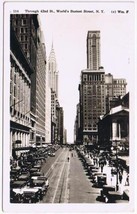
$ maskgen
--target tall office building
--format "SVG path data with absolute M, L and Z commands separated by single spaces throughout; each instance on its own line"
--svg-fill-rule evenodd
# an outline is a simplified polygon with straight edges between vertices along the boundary
M 100 31 L 88 31 L 87 38 L 87 68 L 91 70 L 98 70 L 100 66 Z
M 36 41 L 37 36 L 38 22 L 37 15 L 15 14 L 10 15 L 10 60 L 11 64 L 10 83 L 10 111 L 11 115 L 10 124 L 10 131 L 11 149 L 16 149 L 16 147 L 20 147 L 29 146 L 29 143 L 35 140 L 36 125 L 36 121 L 35 112 L 30 108 L 32 107 L 31 102 L 31 89 L 32 85 L 31 80 L 32 75 L 35 73 L 36 67 L 37 46 Z
M 50 53 L 48 63 L 49 79 L 50 86 L 53 91 L 55 92 L 57 97 L 58 97 L 58 76 L 57 65 L 55 53 L 53 46 L 53 43 L 52 46 L 51 51 Z
M 100 64 L 101 59 L 100 54 L 100 45 L 101 47 L 100 38 L 100 31 L 88 31 L 87 36 L 87 69 L 81 71 L 81 81 L 79 85 L 79 97 L 80 119 L 80 123 L 78 126 L 78 111 L 75 123 L 75 139 L 78 144 L 82 143 L 87 144 L 93 144 L 98 142 L 98 120 L 100 116 L 106 114 L 110 109 L 114 103 L 111 102 L 115 102 L 114 97 L 122 96 L 126 94 L 126 79 L 114 79 L 112 74 L 107 74 L 106 76 L 104 69 Z
M 103 67 L 100 66 L 100 31 L 88 31 L 87 36 L 87 69 L 82 71 L 81 72 L 81 83 L 79 88 L 80 92 L 80 101 L 81 115 L 82 129 L 83 135 L 82 139 L 84 143 L 93 144 L 97 142 L 97 137 L 98 129 L 97 125 L 99 116 L 105 113 L 105 73 Z
M 26 115 L 30 114 L 30 122 L 32 129 L 31 127 L 30 134 L 30 140 L 32 143 L 36 142 L 45 141 L 45 84 L 46 62 L 46 52 L 41 29 L 39 17 L 37 14 L 17 14 L 11 16 L 11 24 L 15 34 L 19 42 L 19 46 L 22 51 L 27 62 L 27 63 L 33 71 L 30 76 L 30 101 L 30 109 L 29 113 L 26 112 Z M 23 96 L 25 96 L 24 92 L 23 91 Z M 24 105 L 23 102 L 22 105 Z
M 47 67 L 46 68 L 46 92 L 45 97 L 46 95 L 45 102 L 45 141 L 46 143 L 50 143 L 51 141 L 51 89 L 49 83 L 49 75 Z
M 87 69 L 81 71 L 81 83 L 79 88 L 80 96 L 80 104 L 81 120 L 83 136 L 82 139 L 83 143 L 88 144 L 93 144 L 97 142 L 98 126 L 97 126 L 99 115 L 104 115 L 106 110 L 105 107 L 105 74 L 104 69 L 101 68 L 100 70 L 91 70 Z
M 53 43 L 52 46 L 48 61 L 48 69 L 49 81 L 49 85 L 51 89 L 51 142 L 53 143 L 57 142 L 57 107 L 59 103 L 58 100 L 58 76 L 57 65 L 55 53 L 53 46 Z
M 45 47 L 43 34 L 40 28 L 39 28 L 37 32 L 37 51 L 36 72 L 35 76 L 36 80 L 36 85 L 35 92 L 32 92 L 32 96 L 33 94 L 34 93 L 36 94 L 36 141 L 38 144 L 44 142 L 45 142 L 45 107 L 46 83 L 45 78 L 46 80 L 46 49 Z M 32 80 L 32 84 L 35 83 L 35 81 L 33 82 Z

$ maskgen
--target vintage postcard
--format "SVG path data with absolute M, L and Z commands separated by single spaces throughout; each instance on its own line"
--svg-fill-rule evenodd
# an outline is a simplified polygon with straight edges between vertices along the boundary
M 1 78 L 2 91 L 1 96 L 2 112 L 2 211 L 13 213 L 19 212 L 26 213 L 35 212 L 60 213 L 105 213 L 131 213 L 135 212 L 135 147 L 136 142 L 135 129 L 135 108 L 136 104 L 135 93 L 136 78 L 135 65 L 135 1 L 129 1 L 10 1 L 3 1 L 3 16 L 3 66 Z

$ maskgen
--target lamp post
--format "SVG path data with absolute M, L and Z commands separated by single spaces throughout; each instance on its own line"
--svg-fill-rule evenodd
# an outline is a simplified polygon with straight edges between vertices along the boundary
M 118 180 L 118 157 L 117 144 L 117 142 L 119 141 L 115 140 L 116 144 L 116 165 L 117 169 L 116 180 L 116 191 L 120 190 L 119 189 Z
M 118 178 L 118 149 L 117 151 L 118 143 L 117 145 L 118 141 L 119 140 L 112 140 L 112 146 L 114 146 L 114 147 L 116 151 L 116 155 L 115 153 L 116 157 L 116 191 L 120 190 L 119 189 Z M 114 142 L 116 144 L 113 145 Z

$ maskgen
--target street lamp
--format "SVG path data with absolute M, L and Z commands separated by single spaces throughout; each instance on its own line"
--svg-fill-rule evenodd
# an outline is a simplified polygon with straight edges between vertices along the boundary
M 115 153 L 116 157 L 116 191 L 120 190 L 119 189 L 118 178 L 118 149 L 117 151 L 118 147 L 117 149 L 118 146 L 117 142 L 118 144 L 118 140 L 112 140 L 112 146 L 114 146 L 115 149 L 116 147 L 115 151 L 116 149 L 116 155 Z M 114 145 L 113 144 L 114 142 L 116 144 Z

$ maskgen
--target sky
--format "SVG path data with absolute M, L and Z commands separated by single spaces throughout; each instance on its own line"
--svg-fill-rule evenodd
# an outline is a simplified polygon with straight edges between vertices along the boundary
M 48 58 L 51 49 L 52 41 L 54 48 L 58 67 L 59 75 L 59 100 L 60 104 L 64 109 L 64 124 L 67 131 L 67 138 L 68 142 L 73 142 L 74 138 L 74 123 L 76 115 L 76 106 L 79 101 L 78 85 L 80 82 L 80 75 L 82 70 L 87 68 L 86 59 L 86 39 L 88 30 L 100 30 L 101 34 L 101 65 L 105 68 L 105 73 L 109 73 L 113 74 L 114 78 L 126 78 L 128 84 L 127 91 L 130 91 L 130 85 L 132 81 L 131 73 L 133 73 L 133 63 L 134 57 L 133 53 L 134 41 L 134 29 L 133 14 L 129 7 L 123 9 L 125 13 L 119 14 L 117 11 L 120 7 L 118 6 L 116 7 L 116 13 L 111 13 L 113 7 L 113 11 L 115 11 L 114 6 L 109 10 L 107 6 L 105 8 L 106 12 L 99 14 L 95 12 L 94 14 L 90 13 L 70 13 L 71 8 L 73 11 L 75 7 L 70 6 L 66 7 L 63 6 L 61 9 L 69 11 L 69 12 L 65 13 L 57 13 L 56 9 L 60 9 L 57 5 L 54 9 L 55 13 L 41 14 L 40 15 L 41 24 L 45 39 L 46 49 Z M 81 10 L 80 6 L 75 8 L 76 10 Z M 95 10 L 96 10 L 96 6 L 91 8 Z M 82 6 L 83 9 L 86 8 Z
M 80 75 L 82 70 L 87 68 L 86 59 L 87 59 L 86 52 L 86 42 L 87 32 L 90 30 L 100 30 L 101 40 L 101 64 L 104 68 L 106 74 L 109 73 L 113 74 L 114 78 L 126 78 L 128 84 L 127 89 L 129 92 L 134 85 L 133 83 L 135 78 L 134 69 L 134 46 L 135 40 L 134 36 L 135 32 L 134 21 L 134 4 L 131 2 L 103 2 L 99 1 L 89 2 L 42 2 L 38 3 L 33 1 L 28 3 L 21 2 L 5 4 L 7 10 L 11 13 L 18 10 L 19 13 L 24 13 L 29 14 L 34 13 L 39 14 L 41 25 L 41 29 L 44 35 L 47 57 L 48 59 L 51 48 L 53 42 L 59 74 L 59 101 L 64 110 L 64 125 L 67 130 L 67 142 L 74 142 L 74 125 L 76 114 L 76 106 L 79 101 L 79 97 L 78 86 L 80 82 Z M 63 12 L 57 12 L 57 10 L 63 10 Z M 91 12 L 84 12 L 85 9 Z M 73 12 L 77 10 L 82 12 Z M 118 11 L 123 11 L 123 13 L 119 13 Z

